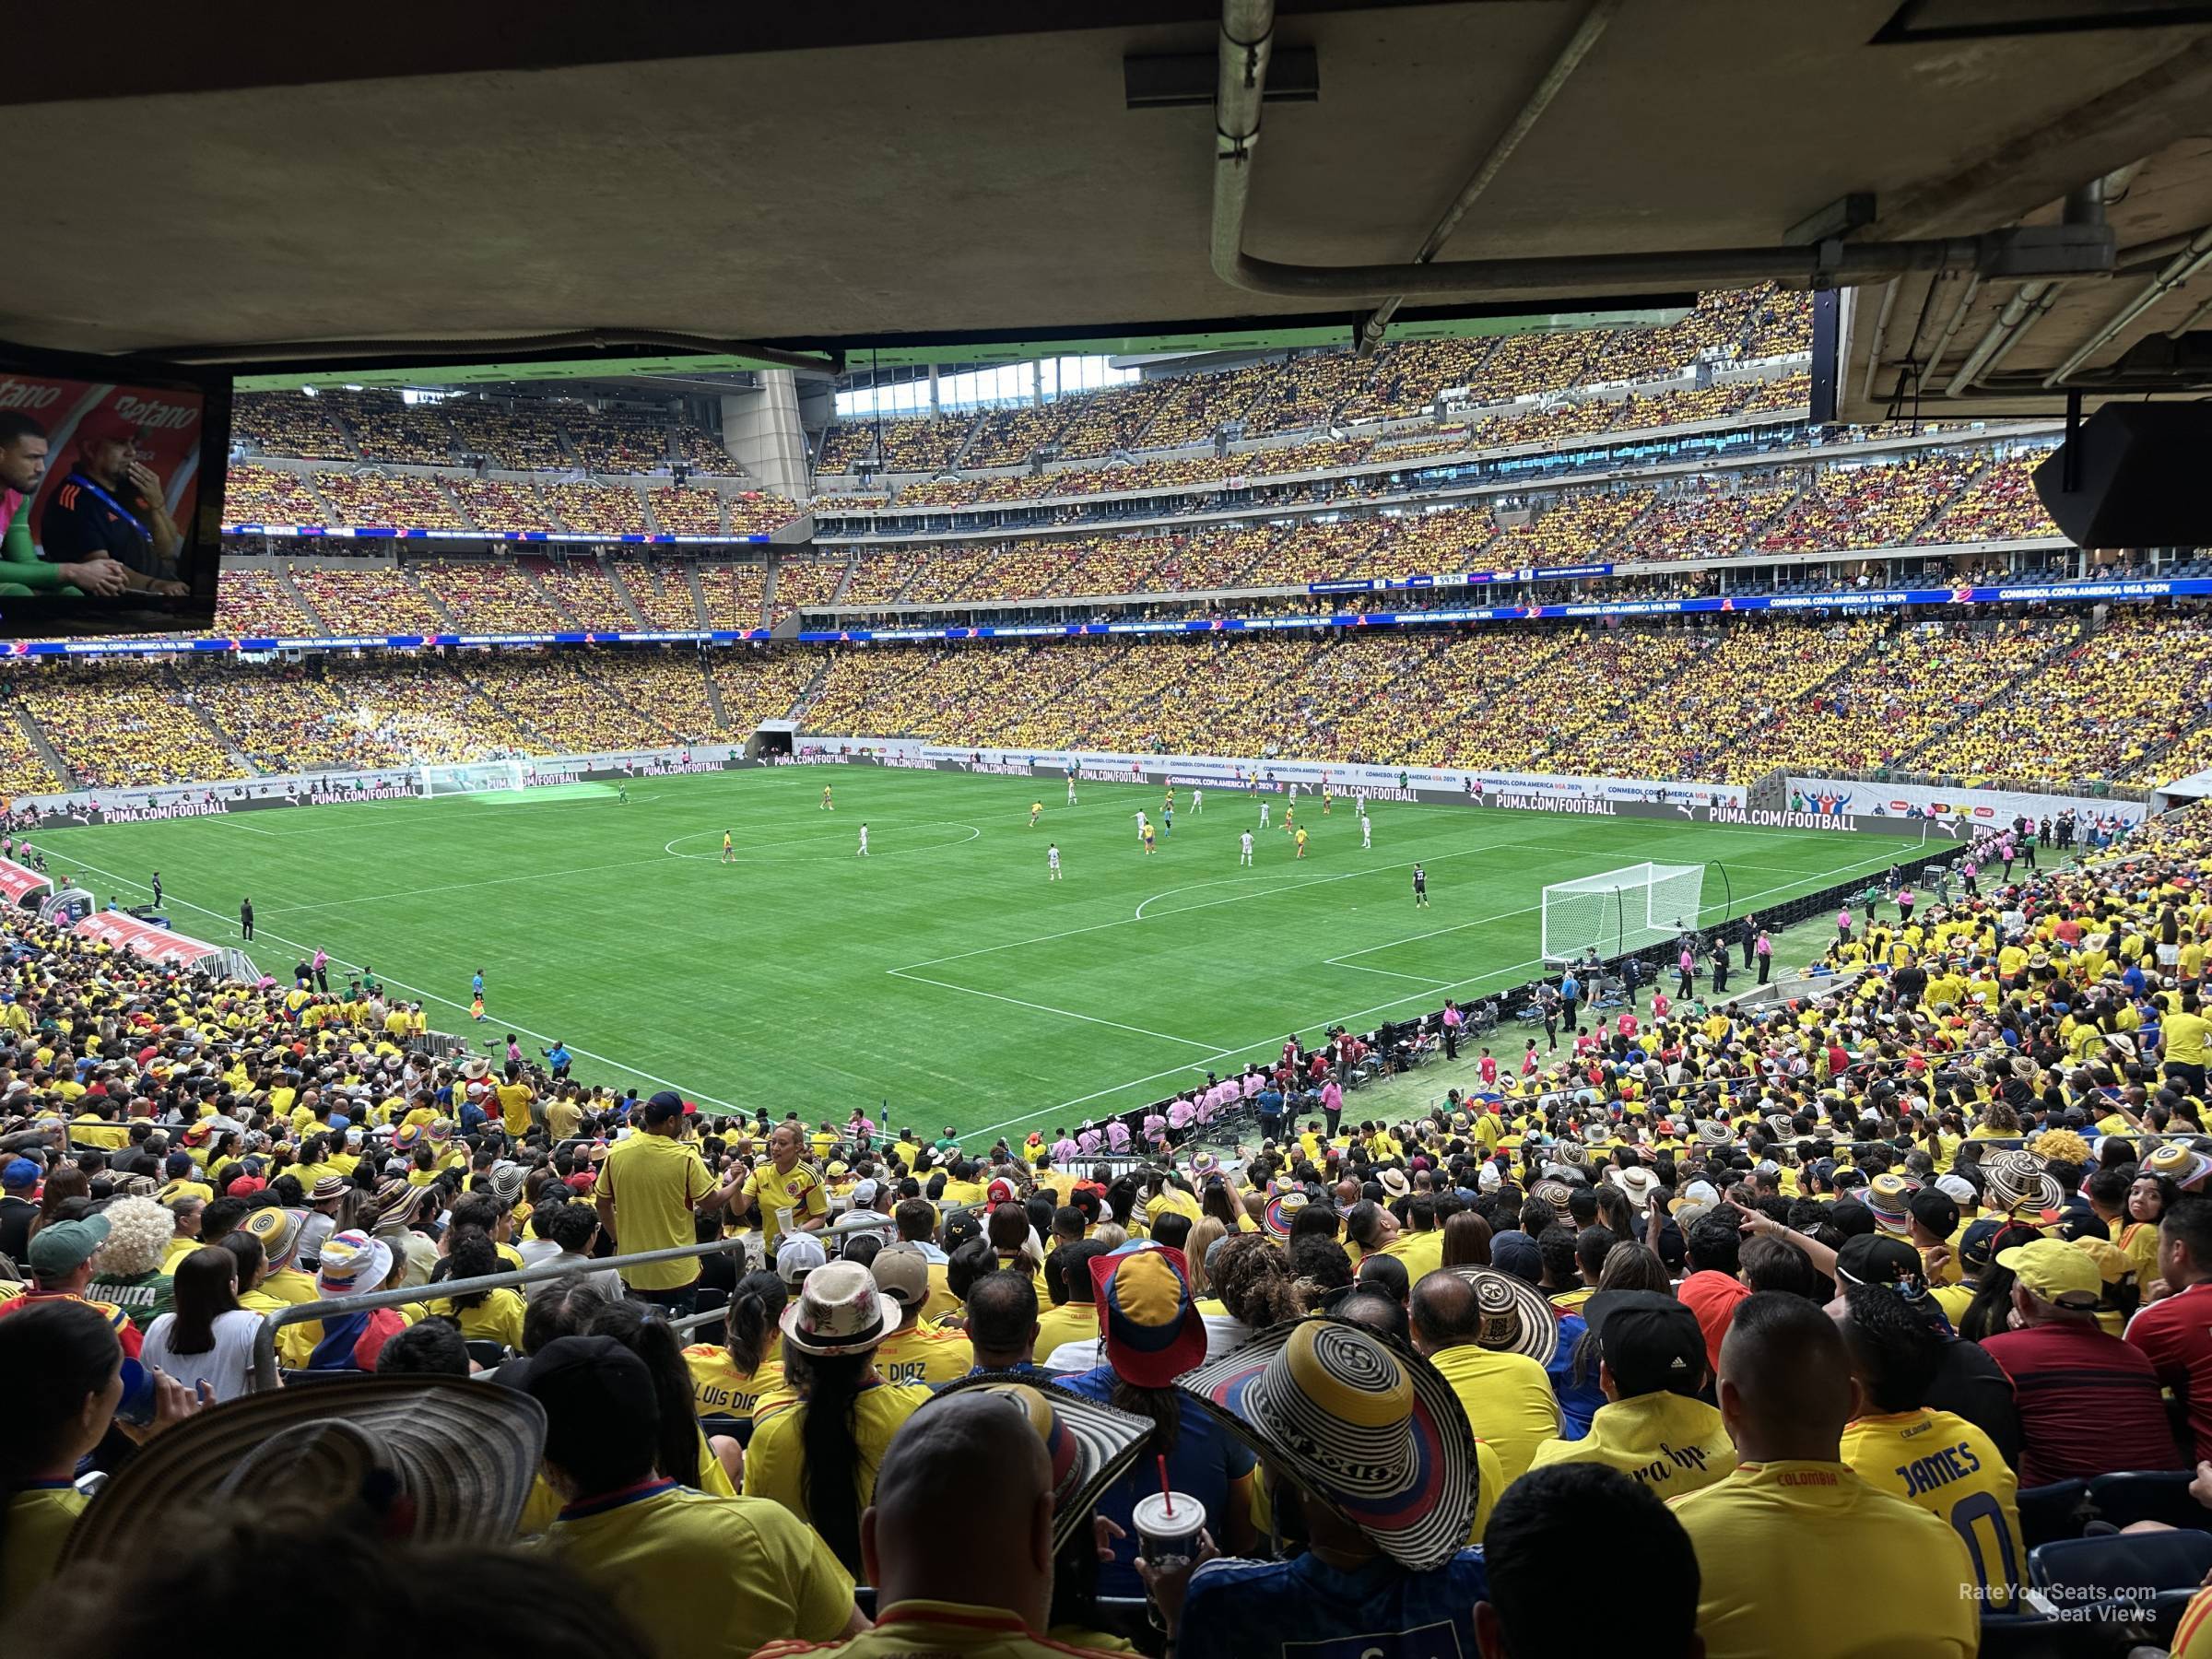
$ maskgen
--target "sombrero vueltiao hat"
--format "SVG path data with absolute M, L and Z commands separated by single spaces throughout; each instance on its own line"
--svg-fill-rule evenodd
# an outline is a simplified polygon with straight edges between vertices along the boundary
M 1530 1195 L 1549 1205 L 1556 1210 L 1564 1212 L 1571 1202 L 1573 1189 L 1562 1181 L 1547 1178 L 1538 1180 L 1530 1190 Z
M 2157 1147 L 2144 1161 L 2142 1169 L 2145 1173 L 2166 1177 L 2183 1188 L 2190 1182 L 2200 1179 L 2212 1170 L 2212 1159 L 2180 1141 Z
M 1699 1142 L 1710 1147 L 1729 1145 L 1734 1139 L 1733 1132 L 1728 1125 L 1711 1120 L 1705 1120 L 1699 1123 L 1696 1129 L 1696 1136 Z
M 1427 1571 L 1448 1562 L 1467 1541 L 1479 1497 L 1477 1442 L 1457 1397 L 1435 1367 L 1391 1338 L 1320 1314 L 1264 1330 L 1250 1342 L 1183 1376 L 1177 1384 L 1276 1469 L 1370 1536 L 1380 1549 L 1410 1571 Z
M 1023 1413 L 1041 1438 L 1051 1461 L 1054 1510 L 1054 1552 L 1065 1547 L 1078 1534 L 1088 1530 L 1100 1496 L 1137 1458 L 1154 1430 L 1150 1420 L 1058 1388 L 1041 1388 L 1022 1373 L 986 1373 L 959 1379 L 937 1390 L 936 1399 L 980 1389 L 1003 1397 Z
M 1280 1243 L 1289 1241 L 1297 1215 L 1306 1207 L 1310 1201 L 1303 1192 L 1291 1191 L 1278 1194 L 1265 1206 L 1263 1224 L 1267 1235 Z
M 106 1488 L 70 1533 L 61 1558 L 65 1566 L 142 1561 L 161 1553 L 184 1511 L 229 1508 L 237 1500 L 303 1499 L 333 1509 L 353 1501 L 380 1472 L 397 1484 L 385 1521 L 416 1544 L 498 1544 L 512 1537 L 539 1468 L 547 1429 L 543 1406 L 519 1391 L 454 1376 L 369 1376 L 247 1395 L 206 1408 L 152 1441 Z
M 1886 1171 L 1874 1178 L 1861 1200 L 1884 1232 L 1899 1237 L 1909 1236 L 1912 1223 L 1911 1202 L 1921 1187 L 1917 1181 Z
M 2064 1192 L 2058 1181 L 2042 1169 L 2033 1156 L 2023 1150 L 2006 1150 L 1984 1157 L 1982 1167 L 1989 1208 L 2006 1217 L 2024 1209 L 2040 1212 L 2056 1210 L 2064 1201 Z
M 1521 1354 L 1547 1368 L 1557 1354 L 1559 1341 L 1559 1324 L 1547 1299 L 1537 1288 L 1510 1273 L 1488 1267 L 1463 1265 L 1441 1269 L 1464 1279 L 1475 1290 L 1479 1325 L 1477 1344 L 1486 1350 Z

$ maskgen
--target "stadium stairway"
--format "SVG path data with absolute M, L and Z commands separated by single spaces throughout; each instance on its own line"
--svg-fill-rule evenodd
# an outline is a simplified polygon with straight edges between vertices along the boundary
M 616 594 L 638 628 L 642 630 L 653 627 L 623 576 L 619 562 L 600 557 L 598 562 Z
M 13 722 L 20 728 L 46 766 L 65 789 L 78 787 L 82 782 L 66 764 L 28 709 L 11 701 L 5 711 L 5 717 Z
M 310 623 L 315 632 L 326 635 L 332 631 L 329 623 L 315 609 L 286 567 L 285 561 L 280 559 L 274 562 L 272 568 L 277 583 Z
M 458 616 L 441 595 L 421 581 L 419 574 L 410 566 L 403 562 L 395 568 L 399 576 L 417 589 L 434 611 L 458 632 L 465 628 L 464 619 Z
M 735 729 L 713 675 L 702 659 L 698 665 L 705 685 L 707 701 L 712 711 L 715 726 L 723 733 L 734 733 Z
M 256 764 L 237 738 L 219 724 L 210 711 L 199 701 L 192 688 L 171 670 L 164 665 L 160 677 L 172 693 L 172 701 L 189 710 L 196 722 L 213 742 L 218 746 L 235 769 L 234 775 L 241 777 L 259 776 L 263 769 Z
M 2053 641 L 2027 670 L 1977 703 L 1961 706 L 1958 717 L 1936 729 L 1923 744 L 1899 760 L 1898 770 L 1910 771 L 1921 755 L 1934 750 L 1962 725 L 2011 703 L 2022 691 L 2040 686 L 2053 665 L 2083 643 L 2088 634 L 2078 623 L 2071 629 L 2053 625 Z
M 524 557 L 516 559 L 515 566 L 524 583 L 557 615 L 571 627 L 582 628 L 584 624 L 559 598 L 543 578 L 546 562 L 542 558 Z
M 703 629 L 712 629 L 714 625 L 711 619 L 708 603 L 699 572 L 697 560 L 692 559 L 684 561 L 684 572 L 694 609 L 699 618 L 699 626 Z M 753 625 L 759 624 L 756 618 Z

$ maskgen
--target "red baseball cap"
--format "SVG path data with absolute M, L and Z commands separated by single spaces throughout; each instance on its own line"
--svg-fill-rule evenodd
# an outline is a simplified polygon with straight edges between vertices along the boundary
M 79 446 L 88 448 L 109 441 L 135 443 L 142 429 L 140 425 L 112 408 L 103 408 L 95 411 L 78 423 L 75 436 Z

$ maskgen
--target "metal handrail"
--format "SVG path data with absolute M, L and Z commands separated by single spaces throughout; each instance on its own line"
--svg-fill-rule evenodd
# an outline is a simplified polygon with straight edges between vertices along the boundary
M 255 1338 L 251 1392 L 263 1392 L 280 1385 L 276 1353 L 276 1332 L 280 1327 L 311 1320 L 451 1299 L 455 1296 L 543 1282 L 573 1275 L 746 1251 L 747 1240 L 742 1235 L 717 1241 L 593 1260 L 588 1266 L 550 1263 L 499 1274 L 351 1295 L 330 1300 L 289 1305 L 265 1315 Z

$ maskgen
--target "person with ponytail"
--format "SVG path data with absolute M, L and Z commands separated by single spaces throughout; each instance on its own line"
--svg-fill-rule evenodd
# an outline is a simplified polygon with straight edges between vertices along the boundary
M 759 1408 L 789 1403 L 793 1397 L 786 1389 L 779 1324 L 790 1296 L 782 1277 L 763 1268 L 743 1276 L 733 1289 L 725 1316 L 726 1344 L 695 1344 L 681 1351 L 690 1376 L 695 1414 L 700 1419 L 733 1418 L 748 1423 Z
M 651 1373 L 658 1406 L 659 1443 L 656 1464 L 662 1475 L 689 1488 L 721 1497 L 736 1497 L 735 1477 L 743 1463 L 742 1449 L 734 1438 L 718 1435 L 710 1440 L 694 1419 L 692 1386 L 678 1338 L 660 1311 L 635 1300 L 610 1303 L 593 1314 L 585 1327 L 585 1335 L 614 1337 L 641 1357 Z
M 861 1573 L 860 1515 L 873 1500 L 877 1470 L 897 1430 L 933 1396 L 924 1385 L 887 1383 L 874 1369 L 876 1349 L 900 1324 L 904 1310 L 879 1291 L 870 1270 L 841 1260 L 815 1268 L 781 1317 L 785 1377 L 797 1399 L 758 1417 L 744 1465 L 744 1494 L 773 1499 L 816 1529 L 849 1572 Z

